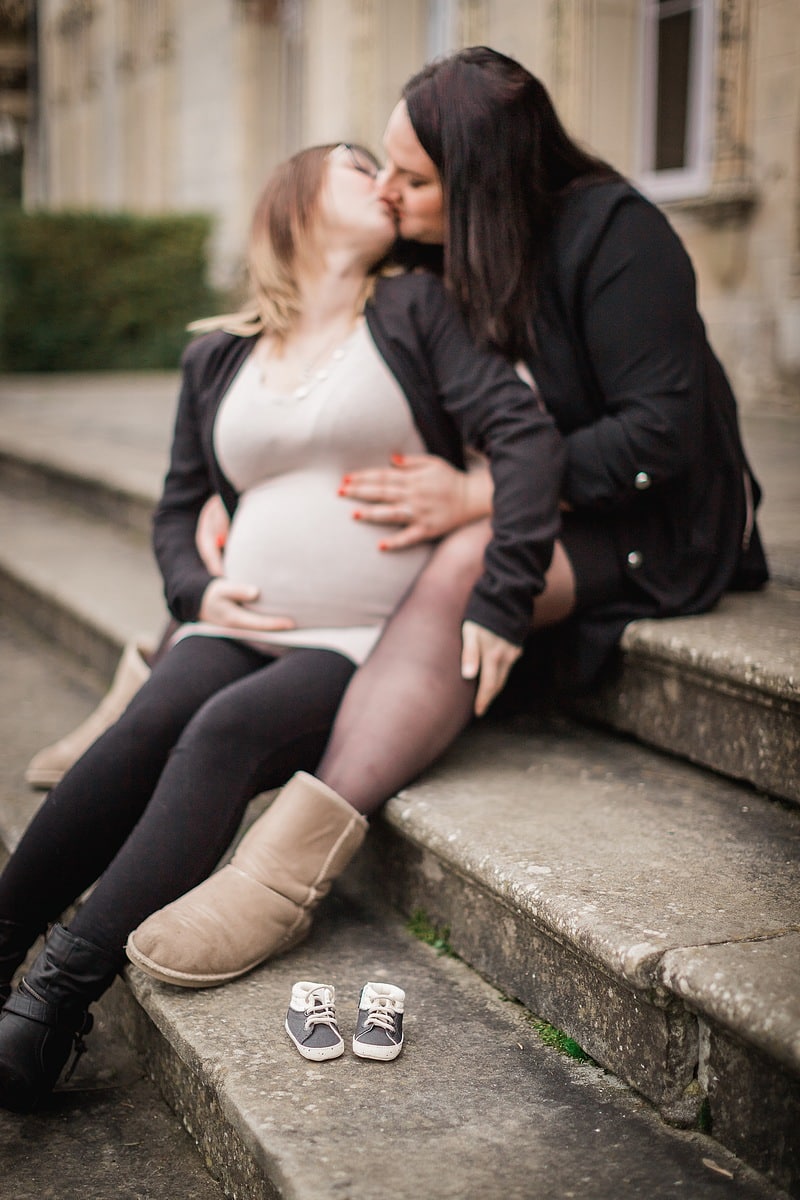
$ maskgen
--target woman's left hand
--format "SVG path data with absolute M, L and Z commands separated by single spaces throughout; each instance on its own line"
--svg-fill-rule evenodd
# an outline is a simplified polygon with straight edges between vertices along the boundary
M 438 538 L 461 526 L 490 512 L 492 495 L 491 476 L 484 466 L 469 472 L 459 470 L 440 457 L 432 455 L 394 455 L 390 467 L 355 470 L 342 480 L 338 495 L 362 502 L 354 513 L 355 519 L 369 523 L 399 526 L 398 532 L 384 534 L 379 547 L 383 550 L 399 550 Z
M 478 679 L 478 687 L 475 699 L 474 710 L 477 716 L 483 716 L 493 700 L 503 688 L 511 668 L 523 652 L 521 648 L 509 642 L 487 629 L 472 621 L 465 621 L 462 626 L 462 643 L 461 674 L 465 680 Z

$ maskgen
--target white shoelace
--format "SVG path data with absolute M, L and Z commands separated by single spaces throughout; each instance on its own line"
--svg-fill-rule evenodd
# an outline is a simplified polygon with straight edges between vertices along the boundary
M 365 1029 L 377 1026 L 390 1034 L 395 1034 L 395 1021 L 396 1015 L 394 1003 L 389 997 L 378 997 L 371 1001 L 369 1014 L 365 1021 Z
M 336 1028 L 336 1014 L 329 988 L 322 988 L 309 992 L 306 1002 L 306 1012 L 305 1029 L 310 1030 L 319 1024 L 326 1024 Z

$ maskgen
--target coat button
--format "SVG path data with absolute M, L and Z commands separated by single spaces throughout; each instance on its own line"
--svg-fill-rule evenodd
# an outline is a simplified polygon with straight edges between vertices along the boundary
M 633 569 L 638 569 L 642 566 L 644 559 L 642 554 L 639 550 L 635 550 L 628 553 L 627 560 L 628 565 Z
M 635 475 L 634 483 L 637 490 L 645 490 L 651 486 L 652 481 L 650 475 L 644 471 L 640 471 Z

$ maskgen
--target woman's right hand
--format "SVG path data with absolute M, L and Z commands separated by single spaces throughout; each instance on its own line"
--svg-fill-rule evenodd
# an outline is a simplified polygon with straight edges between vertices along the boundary
M 391 466 L 354 471 L 342 480 L 339 495 L 362 502 L 353 515 L 358 520 L 376 524 L 402 526 L 399 531 L 382 537 L 380 548 L 386 550 L 398 550 L 440 537 L 465 524 L 486 515 L 491 511 L 492 479 L 484 463 L 465 472 L 434 455 L 397 455 L 392 457 Z
M 259 590 L 254 585 L 241 584 L 219 577 L 213 579 L 206 588 L 200 605 L 199 620 L 213 624 L 239 630 L 264 631 L 288 630 L 295 627 L 295 622 L 289 617 L 265 615 L 246 608 L 258 598 Z

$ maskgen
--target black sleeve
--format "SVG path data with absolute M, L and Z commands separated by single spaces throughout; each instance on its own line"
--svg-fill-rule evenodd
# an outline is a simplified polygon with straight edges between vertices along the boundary
M 182 382 L 178 403 L 170 461 L 162 495 L 155 512 L 153 527 L 153 543 L 156 557 L 164 582 L 165 595 L 170 612 L 180 621 L 191 621 L 197 619 L 203 594 L 212 577 L 201 560 L 195 544 L 196 525 L 202 506 L 215 489 L 207 456 L 204 452 L 198 398 L 204 356 L 201 343 L 194 343 L 185 350 L 182 362 Z
M 582 278 L 579 294 L 571 299 L 593 379 L 602 398 L 605 413 L 594 422 L 568 434 L 564 498 L 575 507 L 611 508 L 626 502 L 636 493 L 636 477 L 643 471 L 654 485 L 673 477 L 685 470 L 701 445 L 705 333 L 697 312 L 694 273 L 683 246 L 660 212 L 638 196 L 618 206 L 595 247 Z
M 487 454 L 494 483 L 493 536 L 485 554 L 484 571 L 471 596 L 465 616 L 520 646 L 530 630 L 533 596 L 541 592 L 560 523 L 558 505 L 564 458 L 563 442 L 550 415 L 540 406 L 533 392 L 502 355 L 477 349 L 460 317 L 438 281 L 426 275 L 424 299 L 418 310 L 418 336 L 443 407 L 457 425 L 464 442 Z

